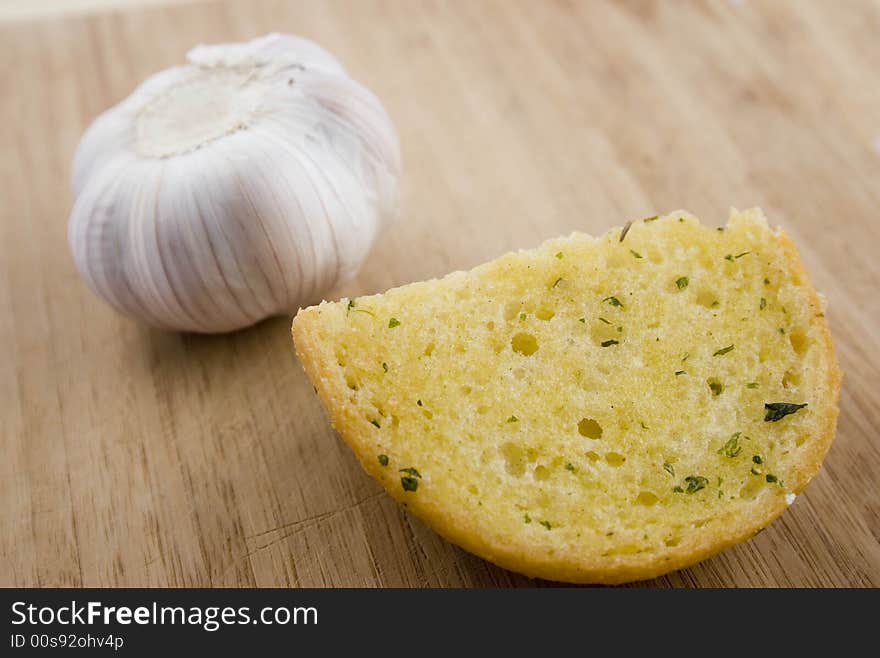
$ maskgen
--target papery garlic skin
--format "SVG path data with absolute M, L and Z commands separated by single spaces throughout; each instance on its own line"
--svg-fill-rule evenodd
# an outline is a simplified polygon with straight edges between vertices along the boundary
M 98 117 L 83 136 L 74 159 L 72 183 L 75 200 L 69 224 L 69 239 L 76 266 L 91 289 L 120 311 L 156 327 L 208 333 L 228 331 L 248 326 L 266 317 L 293 312 L 357 271 L 382 228 L 396 215 L 400 168 L 399 143 L 390 119 L 374 94 L 348 77 L 340 64 L 316 44 L 294 36 L 273 34 L 247 43 L 195 47 L 188 55 L 188 64 L 153 75 L 121 103 Z

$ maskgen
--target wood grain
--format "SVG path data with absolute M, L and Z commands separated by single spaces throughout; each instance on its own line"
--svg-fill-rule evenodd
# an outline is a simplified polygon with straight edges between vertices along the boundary
M 816 285 L 830 300 L 829 315 L 844 376 L 838 436 L 822 472 L 784 516 L 752 541 L 685 571 L 650 582 L 658 586 L 880 586 L 880 307 L 878 258 L 880 190 L 880 6 L 875 2 L 501 2 L 376 2 L 215 2 L 11 23 L 0 29 L 0 410 L 0 585 L 65 586 L 496 586 L 541 584 L 485 563 L 442 540 L 396 506 L 366 475 L 332 432 L 292 351 L 285 317 L 231 335 L 208 337 L 157 332 L 120 317 L 90 294 L 76 274 L 66 244 L 70 163 L 78 138 L 91 119 L 152 72 L 179 62 L 193 43 L 243 39 L 274 30 L 303 34 L 325 45 L 382 98 L 400 131 L 406 171 L 402 218 L 375 249 L 361 275 L 330 295 L 358 295 L 468 267 L 501 253 L 577 229 L 596 233 L 628 219 L 684 207 L 714 224 L 725 221 L 728 206 L 761 206 L 796 239 Z

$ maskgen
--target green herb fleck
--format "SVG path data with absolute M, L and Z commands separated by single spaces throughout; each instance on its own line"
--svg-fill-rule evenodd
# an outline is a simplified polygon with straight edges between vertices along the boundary
M 676 493 L 683 493 L 684 491 L 684 489 L 680 486 L 676 486 L 671 490 Z
M 670 474 L 670 475 L 674 477 L 675 475 L 675 471 L 673 465 L 667 462 L 663 464 L 663 469 Z
M 630 253 L 636 258 L 638 259 L 642 259 L 644 257 L 633 249 L 630 249 Z
M 380 454 L 379 456 L 378 454 L 378 462 L 382 467 L 388 466 L 389 462 L 389 460 L 388 456 L 384 454 Z
M 620 235 L 619 240 L 619 242 L 623 242 L 623 241 L 631 227 L 632 223 L 633 224 L 632 220 L 629 220 L 623 228 Z
M 763 283 L 764 281 L 764 285 L 770 285 L 770 280 L 768 278 L 764 278 Z
M 606 347 L 619 344 L 619 341 L 612 339 L 600 342 L 602 347 Z
M 558 259 L 563 259 L 564 255 L 562 251 L 555 253 L 555 257 Z
M 678 278 L 675 282 L 676 285 L 679 290 L 686 288 L 689 284 L 689 277 L 683 276 Z
M 417 469 L 413 467 L 407 467 L 409 468 L 400 469 L 400 473 L 406 473 L 411 476 L 418 478 L 422 477 Z
M 584 324 L 586 323 L 585 318 L 580 318 L 579 321 L 580 322 Z
M 623 308 L 624 307 L 617 297 L 613 296 L 610 296 L 603 299 L 602 302 L 608 302 L 612 306 Z
M 713 355 L 714 356 L 719 356 L 724 355 L 728 353 L 734 349 L 734 345 L 730 345 L 728 346 L 720 349 L 716 351 Z
M 390 328 L 394 328 L 400 325 L 400 321 L 393 317 L 389 319 L 388 327 Z
M 756 382 L 746 383 L 746 388 L 753 389 L 755 389 L 759 387 L 759 384 Z
M 377 419 L 376 421 L 375 419 L 370 421 L 371 424 L 378 428 L 381 428 L 381 426 Z
M 518 420 L 517 416 L 513 415 L 511 415 L 507 420 L 506 422 L 509 423 L 513 423 L 518 422 Z
M 540 524 L 548 530 L 552 530 L 552 526 L 549 521 L 543 520 L 545 521 L 540 521 Z
M 609 325 L 613 324 L 612 323 L 606 319 L 602 317 L 600 317 L 597 319 L 605 324 Z
M 739 444 L 739 438 L 742 432 L 735 432 L 728 440 L 718 451 L 718 454 L 722 454 L 733 459 L 740 454 L 742 448 Z
M 644 421 L 640 421 L 640 424 L 641 428 L 646 430 L 650 428 L 645 424 L 645 422 Z
M 767 474 L 765 477 L 766 482 L 770 483 L 774 483 L 778 482 L 778 479 L 776 475 L 772 474 Z
M 520 313 L 519 317 L 520 321 L 525 321 L 526 319 L 526 314 L 524 313 Z
M 763 458 L 759 455 L 753 455 L 752 459 L 753 463 L 757 464 L 759 465 L 763 463 Z
M 556 288 L 558 285 L 563 279 L 563 277 L 560 277 L 556 279 L 552 285 L 551 288 Z
M 576 467 L 570 462 L 566 462 L 565 466 L 565 469 L 571 472 L 576 472 Z
M 682 375 L 687 373 L 683 370 L 678 370 L 680 371 L 675 371 L 674 375 L 677 376 L 679 376 Z
M 401 484 L 404 491 L 415 492 L 418 488 L 419 483 L 417 478 L 406 476 L 401 476 Z
M 685 218 L 681 217 L 680 216 L 678 220 L 680 223 L 684 223 L 685 222 Z
M 733 258 L 738 259 L 742 257 L 751 253 L 750 251 L 746 251 L 736 255 L 736 256 Z
M 367 314 L 373 317 L 375 317 L 374 313 L 366 309 L 362 309 L 356 308 L 356 304 L 354 300 L 349 300 L 346 306 L 346 315 L 348 316 L 351 311 L 359 312 Z
M 781 402 L 775 403 L 765 403 L 766 414 L 764 420 L 768 422 L 773 422 L 778 421 L 787 415 L 792 414 L 807 406 L 807 403 L 799 404 Z
M 681 359 L 682 362 L 686 361 L 689 357 L 689 352 L 685 352 Z
M 423 405 L 422 400 L 420 399 L 417 400 L 417 405 L 420 407 L 424 406 Z
M 386 373 L 389 371 L 388 366 L 386 362 L 383 362 L 382 365 L 384 372 Z
M 660 217 L 656 215 L 654 216 L 648 217 L 642 220 L 645 223 L 649 223 L 654 221 L 658 219 Z
M 765 298 L 761 297 L 760 300 L 759 305 L 759 309 L 763 311 L 766 307 L 767 303 Z
M 708 479 L 702 476 L 696 475 L 691 475 L 684 478 L 687 484 L 686 493 L 692 494 L 704 488 L 708 485 Z
M 732 254 L 728 254 L 724 257 L 726 261 L 727 260 L 732 262 L 734 259 L 733 255 Z
M 785 334 L 785 329 L 780 327 L 778 331 L 779 331 L 780 334 Z
M 714 396 L 720 395 L 723 391 L 723 386 L 720 382 L 714 381 L 710 381 L 708 384 L 711 391 Z
M 527 524 L 529 524 L 533 521 L 528 513 L 525 513 L 524 516 L 524 522 Z

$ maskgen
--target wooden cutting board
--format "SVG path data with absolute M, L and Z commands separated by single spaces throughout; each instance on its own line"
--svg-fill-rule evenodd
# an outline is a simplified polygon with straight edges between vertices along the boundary
M 484 562 L 447 543 L 398 507 L 369 479 L 330 428 L 291 348 L 288 317 L 224 336 L 181 335 L 150 330 L 117 315 L 88 291 L 75 272 L 66 242 L 71 157 L 81 133 L 98 112 L 125 97 L 144 76 L 181 61 L 191 45 L 287 31 L 315 39 L 340 57 L 354 76 L 378 92 L 399 128 L 405 165 L 402 218 L 374 250 L 361 275 L 328 296 L 359 295 L 458 269 L 575 229 L 597 233 L 627 220 L 685 207 L 711 223 L 724 223 L 729 206 L 761 206 L 796 239 L 817 287 L 828 296 L 831 325 L 844 375 L 838 436 L 821 473 L 785 515 L 753 540 L 686 570 L 650 582 L 655 585 L 880 585 L 880 294 L 880 40 L 880 7 L 876 3 L 774 2 L 415 2 L 380 0 L 372 2 L 214 2 L 0 24 L 0 558 L 0 585 L 79 586 L 425 586 L 497 586 L 538 584 Z

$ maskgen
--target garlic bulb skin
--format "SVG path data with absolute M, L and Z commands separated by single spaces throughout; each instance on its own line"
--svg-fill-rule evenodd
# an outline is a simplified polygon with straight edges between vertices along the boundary
M 314 43 L 295 36 L 273 34 L 249 42 L 196 47 L 187 55 L 188 63 L 156 74 L 139 86 L 127 99 L 98 117 L 84 135 L 75 154 L 72 183 L 75 200 L 67 231 L 76 267 L 93 291 L 123 313 L 160 328 L 209 333 L 237 330 L 270 316 L 294 312 L 358 270 L 382 228 L 396 215 L 400 164 L 398 140 L 391 121 L 375 95 L 348 77 L 336 59 Z

